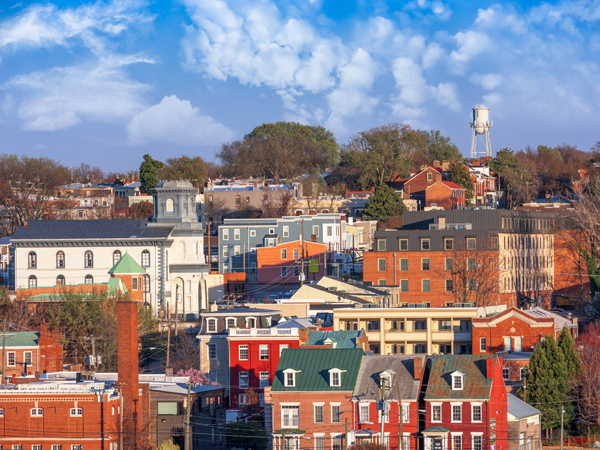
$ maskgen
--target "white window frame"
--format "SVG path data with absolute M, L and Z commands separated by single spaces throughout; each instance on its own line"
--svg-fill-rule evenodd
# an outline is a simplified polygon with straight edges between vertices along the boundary
M 256 230 L 250 230 L 249 235 L 250 233 L 250 237 L 256 237 Z
M 33 417 L 43 417 L 43 409 L 41 408 L 32 408 L 30 411 L 30 416 Z
M 226 317 L 225 320 L 226 329 L 237 328 L 237 319 L 234 317 Z M 229 321 L 234 321 L 234 325 L 230 325 Z
M 363 423 L 370 424 L 370 403 L 366 402 L 362 402 L 364 403 L 359 403 L 359 423 Z M 366 408 L 366 418 L 363 412 L 363 408 Z
M 81 408 L 71 408 L 70 411 L 70 417 L 82 417 L 83 415 L 83 409 Z
M 481 432 L 472 432 L 471 435 L 471 448 L 472 450 L 476 450 L 475 443 L 475 438 L 479 438 L 480 440 L 480 445 L 478 450 L 483 450 L 483 433 Z
M 241 234 L 240 229 L 234 229 L 234 240 L 240 240 L 241 236 Z
M 225 228 L 223 229 L 222 238 L 224 240 L 229 240 L 229 229 Z
M 456 372 L 451 375 L 452 383 L 452 390 L 455 391 L 462 391 L 464 388 L 464 383 L 463 374 L 459 372 Z M 457 386 L 457 385 L 456 381 L 459 380 L 460 382 L 460 386 Z
M 299 428 L 300 416 L 299 411 L 300 407 L 300 403 L 292 404 L 288 403 L 284 404 L 282 402 L 281 407 L 281 429 L 295 429 Z M 297 414 L 292 414 L 294 410 Z M 287 423 L 285 422 L 287 418 Z
M 462 402 L 450 402 L 451 410 L 451 423 L 462 423 Z M 460 418 L 459 420 L 455 420 L 454 414 L 454 410 L 455 406 L 459 408 Z
M 317 238 L 319 235 L 319 225 L 313 225 L 312 230 L 312 234 L 316 236 Z M 315 232 L 316 230 L 316 234 Z
M 475 402 L 471 403 L 471 419 L 472 423 L 482 423 L 483 411 L 483 403 L 479 402 Z M 479 409 L 479 420 L 475 420 L 475 408 L 478 407 Z
M 281 356 L 283 349 L 290 349 L 289 344 L 280 344 L 279 349 L 279 355 Z
M 249 360 L 249 345 L 247 344 L 243 344 L 238 346 L 238 359 L 241 361 L 245 361 Z M 242 358 L 242 352 L 243 348 L 245 350 L 246 356 L 245 358 Z
M 341 381 L 342 373 L 347 371 L 346 370 L 339 369 L 337 368 L 333 368 L 329 370 L 329 383 L 330 387 L 341 387 Z
M 267 344 L 262 345 L 262 343 L 259 347 L 259 360 L 268 361 L 269 359 L 269 345 Z M 263 353 L 265 352 L 266 357 L 262 357 L 264 356 Z
M 410 403 L 402 403 L 402 422 L 405 423 L 410 423 Z
M 232 255 L 236 257 L 241 255 L 241 246 L 237 245 L 235 246 L 234 247 L 234 252 L 235 253 Z
M 284 387 L 295 387 L 296 375 L 296 374 L 300 372 L 299 370 L 289 369 L 285 369 L 284 371 L 283 369 L 284 377 Z M 293 375 L 290 378 L 289 375 Z
M 293 258 L 294 260 L 299 259 L 299 249 L 293 249 Z
M 269 386 L 269 372 L 267 371 L 260 371 L 259 373 L 260 389 L 264 389 L 264 388 Z
M 322 402 L 317 403 L 313 402 L 313 422 L 316 424 L 321 423 L 325 423 L 324 418 L 324 403 Z M 320 408 L 321 412 L 321 421 L 317 421 L 317 408 Z
M 510 367 L 506 366 L 504 366 L 503 369 L 503 380 L 506 381 L 510 381 Z M 505 375 L 507 374 L 508 376 Z
M 289 237 L 289 226 L 283 226 L 283 237 Z
M 224 245 L 222 249 L 222 257 L 225 258 L 229 258 L 228 245 Z
M 341 423 L 342 410 L 341 409 L 341 403 L 337 402 L 335 403 L 330 403 L 331 409 L 330 407 L 331 417 L 331 423 Z M 339 413 L 337 417 L 338 421 L 334 421 L 334 408 L 339 408 Z
M 31 351 L 24 351 L 23 354 L 23 362 L 27 362 L 28 367 L 33 365 L 33 352 Z
M 431 422 L 434 423 L 441 423 L 442 421 L 442 403 L 437 402 L 435 403 L 431 403 Z M 434 414 L 434 407 L 439 407 L 439 420 L 436 420 Z
M 247 371 L 240 371 L 238 375 L 239 387 L 241 389 L 245 389 L 249 388 L 249 372 Z M 245 374 L 246 382 L 245 384 L 242 384 L 243 374 Z
M 462 435 L 463 437 L 463 432 L 450 432 L 451 436 L 452 450 L 463 450 L 463 442 Z M 460 447 L 455 446 L 455 439 L 459 437 L 460 443 Z
M 280 252 L 280 259 L 285 260 L 287 260 L 287 249 L 281 249 Z
M 207 333 L 216 333 L 218 329 L 217 324 L 217 319 L 215 318 L 208 318 L 206 319 L 207 325 Z M 211 329 L 211 325 L 215 327 L 214 328 L 212 331 Z
M 15 367 L 16 365 L 16 352 L 14 351 L 9 351 L 6 353 L 7 361 L 7 367 Z M 12 355 L 13 364 L 10 364 L 11 358 Z
M 216 344 L 212 343 L 208 343 L 210 344 L 207 344 L 208 352 L 208 356 L 209 360 L 215 360 L 217 359 L 217 355 Z M 214 357 L 211 357 L 211 355 L 214 351 Z

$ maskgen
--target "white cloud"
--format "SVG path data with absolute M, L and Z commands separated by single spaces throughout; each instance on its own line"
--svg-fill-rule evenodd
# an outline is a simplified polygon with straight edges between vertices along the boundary
M 500 86 L 505 78 L 500 74 L 491 73 L 485 74 L 475 73 L 469 77 L 469 80 L 474 83 L 480 85 L 487 90 L 493 90 Z
M 212 146 L 231 140 L 233 135 L 232 131 L 222 124 L 217 122 L 210 116 L 203 116 L 197 107 L 193 107 L 188 100 L 181 100 L 175 95 L 163 97 L 161 102 L 137 114 L 127 126 L 129 142 L 133 145 L 155 142 L 166 143 L 184 146 L 195 146 L 199 147 Z
M 37 117 L 33 121 L 27 122 L 22 126 L 22 129 L 28 131 L 55 131 L 70 128 L 82 122 L 81 119 L 72 111 L 68 111 L 64 113 L 52 116 L 41 115 Z
M 474 57 L 481 54 L 492 50 L 491 42 L 488 36 L 484 32 L 470 31 L 459 32 L 454 35 L 454 38 L 458 45 L 458 49 L 451 52 L 450 56 L 456 63 L 466 63 Z
M 447 107 L 454 112 L 458 112 L 463 108 L 458 98 L 459 96 L 457 88 L 454 84 L 450 83 L 439 83 L 437 87 L 431 87 L 431 91 L 433 96 L 439 105 Z

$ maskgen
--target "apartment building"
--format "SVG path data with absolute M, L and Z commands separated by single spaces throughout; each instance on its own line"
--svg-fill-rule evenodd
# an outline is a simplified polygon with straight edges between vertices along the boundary
M 378 230 L 375 235 L 375 250 L 364 254 L 363 260 L 364 272 L 363 280 L 378 285 L 390 285 L 399 286 L 400 294 L 399 305 L 419 304 L 436 307 L 463 304 L 471 306 L 483 306 L 500 303 L 516 306 L 523 301 L 540 305 L 549 304 L 554 280 L 554 258 L 553 253 L 554 239 L 552 218 L 543 213 L 523 211 L 493 210 L 460 210 L 456 211 L 438 211 L 406 212 L 403 217 L 403 228 Z
M 358 330 L 362 329 L 366 331 L 371 350 L 374 354 L 389 355 L 394 354 L 401 355 L 426 354 L 430 355 L 439 354 L 472 354 L 472 319 L 479 317 L 486 317 L 504 310 L 505 306 L 493 306 L 477 308 L 472 307 L 458 308 L 346 308 L 334 310 L 334 330 Z

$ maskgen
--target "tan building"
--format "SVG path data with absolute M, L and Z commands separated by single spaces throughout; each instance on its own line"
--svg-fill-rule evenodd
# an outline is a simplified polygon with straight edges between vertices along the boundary
M 372 308 L 340 309 L 334 310 L 334 330 L 365 330 L 373 353 L 385 355 L 392 354 L 472 354 L 472 334 L 471 319 L 479 317 L 485 317 L 503 311 L 506 307 L 502 305 L 498 306 L 475 308 Z

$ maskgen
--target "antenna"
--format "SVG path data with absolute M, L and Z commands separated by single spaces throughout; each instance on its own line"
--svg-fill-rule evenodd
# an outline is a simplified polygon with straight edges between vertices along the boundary
M 489 110 L 490 109 L 481 104 L 480 104 L 473 108 L 473 122 L 469 122 L 470 127 L 473 129 L 471 152 L 471 158 L 475 159 L 478 155 L 482 155 L 492 157 L 492 152 L 489 134 L 489 130 L 493 124 L 493 122 L 489 120 Z M 480 144 L 479 147 L 481 150 L 481 144 L 484 144 L 484 151 L 477 151 L 478 142 Z

